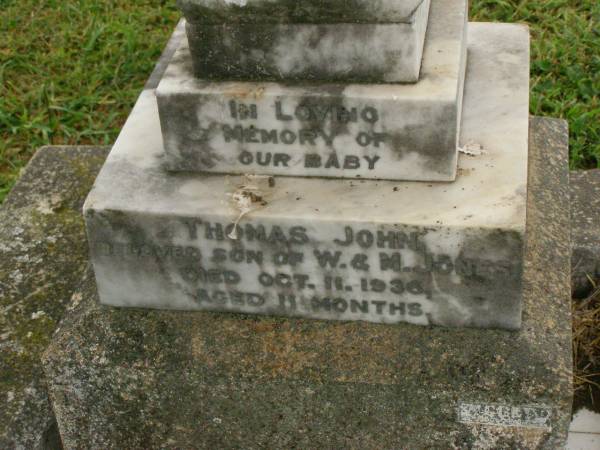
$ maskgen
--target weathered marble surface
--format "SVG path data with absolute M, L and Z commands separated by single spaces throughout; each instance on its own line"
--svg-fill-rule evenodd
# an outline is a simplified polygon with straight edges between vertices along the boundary
M 581 297 L 589 294 L 595 284 L 600 286 L 600 169 L 571 172 L 571 206 L 572 228 L 572 242 L 573 246 L 572 255 L 572 286 L 574 295 Z
M 186 39 L 185 34 L 185 20 L 181 19 L 176 26 L 174 31 L 166 45 L 150 76 L 146 82 L 144 89 L 156 89 L 158 86 L 162 78 L 167 67 L 171 61 L 176 51 L 180 46 L 182 41 Z
M 415 19 L 415 12 L 424 0 L 245 0 L 178 0 L 177 4 L 189 22 L 207 24 L 223 23 L 373 23 L 412 23 Z
M 73 291 L 78 284 L 88 264 L 86 243 L 81 210 L 82 204 L 108 152 L 108 148 L 80 147 L 43 147 L 35 154 L 21 177 L 0 208 L 0 449 L 61 449 L 54 416 L 49 402 L 40 359 L 68 305 Z
M 430 0 L 425 0 L 416 8 L 412 19 L 405 23 L 249 23 L 229 22 L 214 24 L 188 22 L 187 31 L 195 76 L 204 79 L 221 80 L 296 81 L 301 82 L 318 81 L 412 83 L 418 81 L 430 8 Z M 466 0 L 437 0 L 433 6 L 432 21 L 439 20 L 440 16 L 461 14 L 463 21 L 442 20 L 452 36 L 461 33 L 466 19 Z
M 421 81 L 415 85 L 369 85 L 305 84 L 293 86 L 272 83 L 214 82 L 194 78 L 185 41 L 175 56 L 157 90 L 163 137 L 170 170 L 287 175 L 406 180 L 425 180 L 448 181 L 456 177 L 457 147 L 463 92 L 466 52 L 465 2 L 455 11 L 449 8 L 456 0 L 442 0 L 434 5 L 423 64 Z M 512 28 L 506 39 L 485 41 L 493 45 L 491 68 L 495 82 L 488 85 L 499 95 L 506 89 L 513 90 L 516 102 L 505 105 L 524 122 L 527 118 L 529 52 L 526 29 Z M 509 72 L 510 77 L 499 76 Z
M 527 164 L 527 68 L 520 65 L 528 49 L 527 30 L 520 26 L 471 24 L 470 33 L 471 63 L 465 97 L 462 141 L 482 144 L 485 152 L 476 157 L 462 157 L 458 181 L 448 184 L 332 180 L 280 177 L 259 181 L 218 175 L 166 174 L 163 166 L 164 154 L 161 142 L 154 92 L 147 89 L 140 97 L 86 203 L 85 212 L 100 296 L 104 304 L 179 309 L 205 309 L 293 315 L 332 319 L 487 327 L 519 328 L 521 317 L 521 274 L 524 237 Z M 238 239 L 229 238 L 233 224 L 245 207 L 252 211 L 239 219 Z
M 556 449 L 564 447 L 569 420 L 572 389 L 569 283 L 569 207 L 567 138 L 565 122 L 536 118 L 532 122 L 530 187 L 528 195 L 528 244 L 526 253 L 523 325 L 520 331 L 430 328 L 407 325 L 393 326 L 356 322 L 335 322 L 199 312 L 193 313 L 114 308 L 99 305 L 92 274 L 81 285 L 79 307 L 60 328 L 44 358 L 54 407 L 66 449 L 177 448 L 296 448 L 525 449 Z

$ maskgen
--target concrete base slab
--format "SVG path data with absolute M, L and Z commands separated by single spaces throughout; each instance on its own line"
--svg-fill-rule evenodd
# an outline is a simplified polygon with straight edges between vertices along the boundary
M 99 304 L 93 276 L 88 274 L 78 293 L 79 305 L 57 333 L 43 360 L 51 396 L 65 448 L 281 448 L 298 447 L 353 448 L 428 448 L 551 449 L 564 447 L 569 426 L 572 391 L 571 359 L 569 206 L 567 132 L 564 121 L 534 118 L 531 125 L 528 215 L 523 324 L 520 331 L 431 328 L 410 325 L 394 326 L 355 322 L 333 322 L 200 312 L 190 313 L 111 308 Z
M 573 245 L 572 258 L 572 284 L 573 294 L 577 297 L 583 297 L 589 294 L 595 286 L 600 286 L 600 169 L 585 171 L 572 171 L 570 183 L 571 191 L 572 241 Z
M 108 152 L 108 147 L 44 147 L 37 152 L 0 208 L 0 406 L 0 449 L 60 449 L 60 441 L 42 373 L 40 357 L 69 304 L 71 296 L 88 264 L 81 206 Z

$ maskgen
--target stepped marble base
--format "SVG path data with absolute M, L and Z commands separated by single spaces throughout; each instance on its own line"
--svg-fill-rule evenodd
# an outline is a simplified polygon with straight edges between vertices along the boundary
M 522 265 L 526 215 L 528 104 L 528 34 L 526 28 L 513 25 L 471 24 L 469 35 L 471 61 L 467 78 L 462 130 L 463 143 L 475 142 L 485 150 L 479 156 L 461 157 L 458 181 L 450 184 L 332 180 L 285 177 L 246 177 L 165 173 L 155 93 L 149 89 L 141 95 L 86 202 L 85 211 L 92 257 L 102 303 L 117 306 L 230 311 L 347 320 L 362 320 L 391 323 L 406 322 L 429 325 L 518 328 L 521 322 Z
M 258 173 L 263 174 L 405 180 L 450 181 L 456 177 L 457 147 L 463 92 L 466 52 L 466 2 L 459 2 L 462 8 L 456 8 L 457 0 L 443 1 L 434 4 L 427 38 L 421 80 L 415 85 L 366 85 L 312 84 L 286 85 L 273 83 L 213 82 L 196 78 L 192 69 L 193 58 L 185 41 L 169 66 L 157 90 L 162 129 L 169 168 L 174 171 L 202 171 L 218 173 Z M 523 65 L 528 67 L 528 54 L 520 53 Z

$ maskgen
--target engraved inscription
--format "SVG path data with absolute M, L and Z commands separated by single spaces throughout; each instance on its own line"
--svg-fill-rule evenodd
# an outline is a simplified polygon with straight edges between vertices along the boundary
M 507 253 L 481 252 L 479 240 L 475 243 L 477 252 L 469 252 L 469 239 L 446 230 L 422 229 L 407 226 L 386 228 L 329 223 L 323 224 L 313 223 L 289 225 L 247 222 L 238 225 L 197 218 L 182 218 L 172 222 L 167 230 L 161 224 L 156 235 L 144 231 L 144 241 L 136 238 L 136 242 L 96 242 L 95 255 L 120 261 L 133 271 L 148 261 L 159 269 L 153 276 L 165 276 L 174 289 L 181 290 L 195 308 L 201 309 L 280 314 L 347 320 L 366 320 L 380 322 L 408 322 L 425 325 L 432 323 L 432 314 L 459 314 L 468 318 L 469 314 L 463 303 L 485 308 L 493 289 L 504 292 L 504 285 L 520 276 L 521 265 Z M 440 239 L 448 240 L 452 253 L 445 253 L 438 244 Z
M 277 100 L 269 104 L 246 103 L 236 100 L 228 101 L 225 115 L 221 121 L 202 124 L 201 128 L 205 130 L 215 130 L 217 142 L 237 146 L 237 162 L 249 168 L 263 167 L 286 168 L 299 164 L 308 171 L 319 169 L 334 169 L 356 171 L 374 171 L 382 158 L 375 153 L 380 151 L 391 141 L 389 135 L 381 130 L 381 114 L 378 109 L 372 106 L 344 106 L 315 99 L 297 102 Z M 202 140 L 208 142 L 205 135 Z M 340 149 L 336 148 L 340 144 Z

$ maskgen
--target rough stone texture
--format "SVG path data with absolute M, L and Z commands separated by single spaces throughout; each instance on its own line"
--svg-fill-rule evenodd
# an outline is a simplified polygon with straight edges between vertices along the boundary
M 571 189 L 572 245 L 572 284 L 573 294 L 577 297 L 583 297 L 589 293 L 595 284 L 600 286 L 600 169 L 585 171 L 572 171 L 570 183 Z
M 178 0 L 177 4 L 190 22 L 207 24 L 222 23 L 372 23 L 409 23 L 414 20 L 414 12 L 422 4 L 424 0 Z
M 533 118 L 531 130 L 529 213 L 523 327 L 519 332 L 488 330 L 432 328 L 302 320 L 202 312 L 186 313 L 111 308 L 99 305 L 92 274 L 88 274 L 80 288 L 78 308 L 62 325 L 44 356 L 44 365 L 65 448 L 327 448 L 420 448 L 557 449 L 564 445 L 569 422 L 572 393 L 570 302 L 570 271 L 568 163 L 566 123 L 557 120 Z
M 246 23 L 231 22 L 216 24 L 188 22 L 187 30 L 195 76 L 203 79 L 224 80 L 320 81 L 410 83 L 418 82 L 431 0 L 425 0 L 415 9 L 413 19 L 406 23 Z M 441 6 L 444 15 L 459 12 L 465 19 L 459 23 L 444 21 L 442 26 L 452 31 L 460 31 L 466 23 L 466 0 L 435 0 L 432 10 Z M 432 15 L 431 21 L 439 20 L 440 15 Z
M 472 157 L 461 155 L 460 175 L 455 183 L 442 184 L 333 180 L 283 177 L 273 178 L 271 184 L 218 175 L 206 176 L 165 172 L 153 91 L 142 93 L 85 205 L 92 257 L 102 302 L 109 305 L 183 309 L 205 309 L 337 319 L 485 327 L 519 328 L 521 317 L 521 283 L 526 211 L 528 124 L 528 37 L 526 28 L 508 25 L 470 24 L 472 62 L 466 84 L 462 139 L 482 144 L 486 152 Z M 226 237 L 244 207 L 253 210 L 239 220 L 239 240 Z M 325 262 L 325 253 L 339 256 L 339 262 Z M 248 261 L 249 253 L 261 255 Z
M 37 152 L 0 208 L 0 406 L 0 449 L 53 449 L 61 447 L 55 421 L 48 399 L 41 366 L 40 355 L 47 345 L 70 300 L 71 293 L 79 282 L 87 264 L 87 249 L 81 212 L 82 203 L 108 152 L 108 148 L 80 147 L 44 147 Z
M 31 160 L 21 177 L 0 207 L 0 406 L 0 449 L 56 449 L 61 447 L 54 416 L 49 403 L 39 358 L 70 303 L 70 296 L 87 264 L 87 248 L 81 212 L 82 204 L 110 148 L 106 147 L 65 146 L 41 148 Z M 185 33 L 184 22 L 181 21 L 146 84 L 146 89 L 155 89 L 167 65 Z
M 194 77 L 187 43 L 183 42 L 168 68 L 157 90 L 161 124 L 169 168 L 175 171 L 204 171 L 220 173 L 257 173 L 261 174 L 406 180 L 451 181 L 456 177 L 457 146 L 462 105 L 467 43 L 465 2 L 460 10 L 451 8 L 455 0 L 442 0 L 434 5 L 424 55 L 421 81 L 413 85 L 309 84 L 288 85 L 258 82 L 212 82 Z M 481 24 L 472 24 L 475 33 L 471 42 L 487 55 L 477 64 L 471 64 L 472 72 L 497 81 L 487 87 L 497 93 L 508 88 L 514 93 L 511 114 L 524 115 L 518 119 L 525 123 L 527 111 L 522 109 L 520 101 L 528 99 L 529 53 L 529 37 L 526 27 L 506 25 L 489 25 L 494 31 L 476 33 Z M 478 113 L 488 114 L 485 105 L 475 107 Z M 341 161 L 336 164 L 326 164 L 331 156 Z M 263 161 L 259 164 L 259 152 Z

